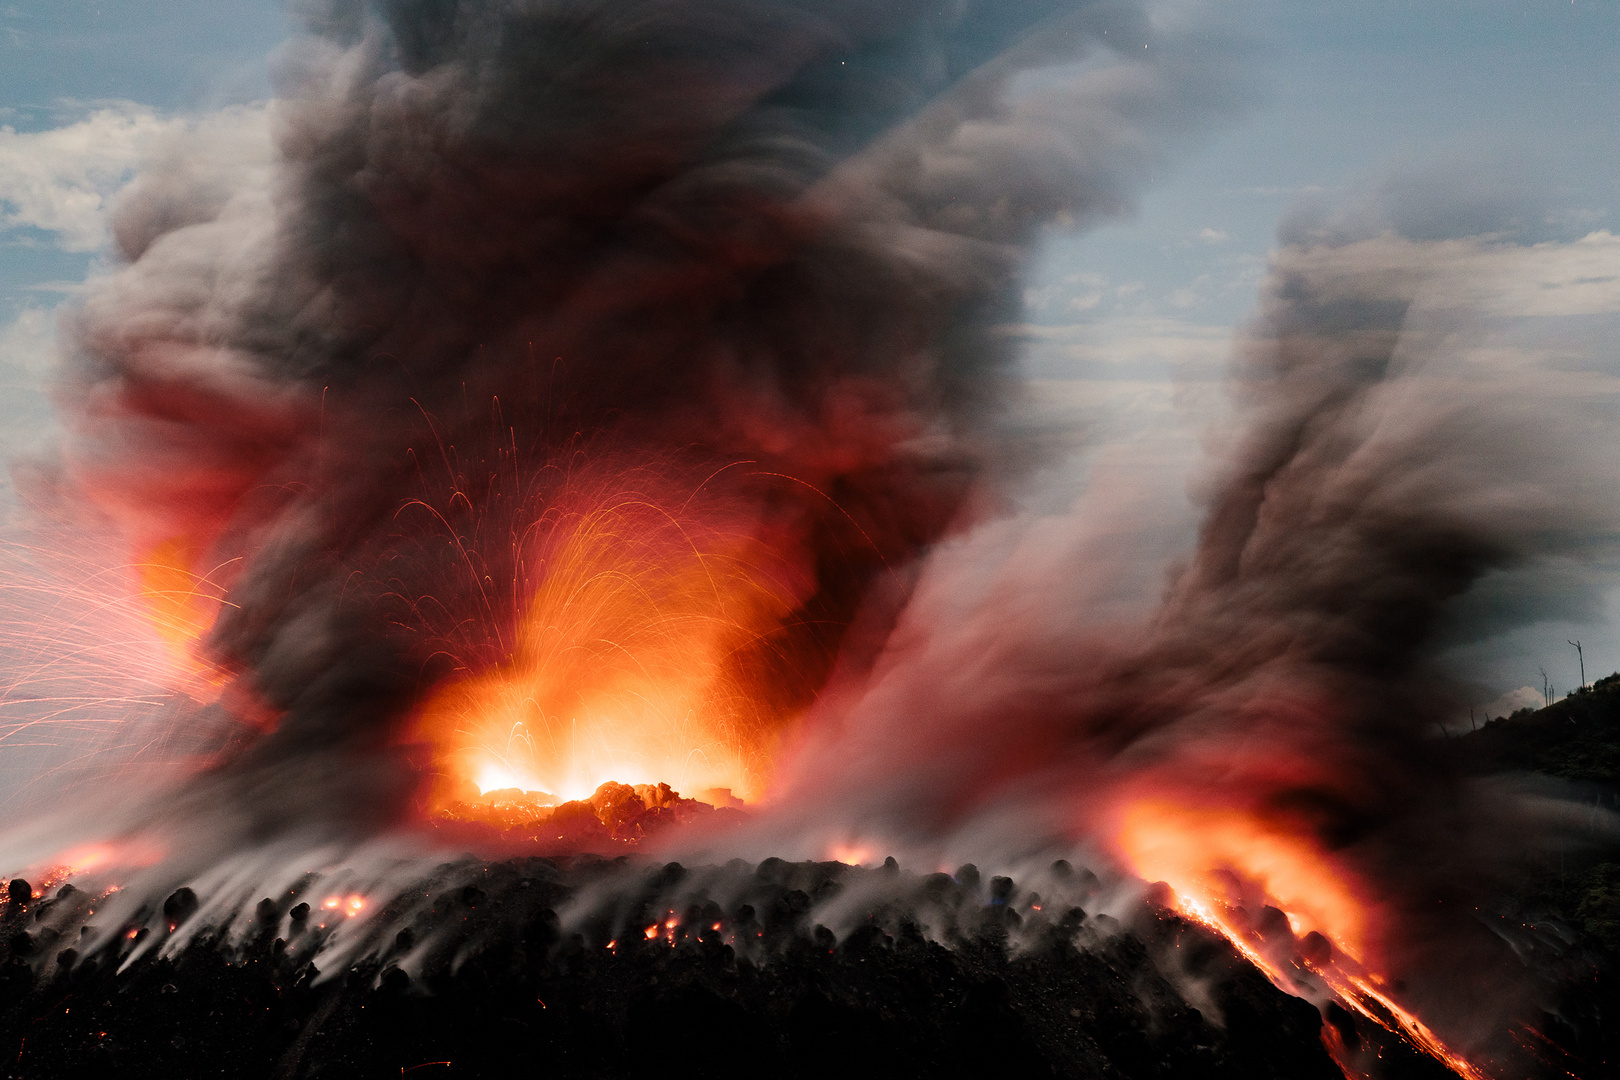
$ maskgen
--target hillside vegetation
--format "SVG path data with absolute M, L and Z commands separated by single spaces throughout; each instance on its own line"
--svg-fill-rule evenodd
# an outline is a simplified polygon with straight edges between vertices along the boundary
M 1533 772 L 1573 782 L 1574 792 L 1593 808 L 1593 832 L 1562 850 L 1542 854 L 1527 869 L 1520 893 L 1510 905 L 1529 918 L 1551 917 L 1579 931 L 1589 941 L 1620 954 L 1620 846 L 1600 832 L 1598 811 L 1620 809 L 1620 673 L 1615 673 L 1542 709 L 1522 709 L 1455 740 L 1468 770 L 1476 773 Z
M 1488 722 L 1482 729 L 1461 738 L 1474 766 L 1488 771 L 1525 770 L 1620 789 L 1620 673 L 1615 673 L 1543 709 L 1521 709 L 1510 716 Z

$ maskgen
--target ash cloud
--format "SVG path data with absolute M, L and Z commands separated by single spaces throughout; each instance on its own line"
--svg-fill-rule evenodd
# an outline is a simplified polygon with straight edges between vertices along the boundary
M 209 820 L 207 848 L 290 832 L 351 836 L 389 827 L 413 797 L 424 768 L 399 736 L 411 703 L 452 667 L 498 656 L 526 585 L 522 536 L 549 492 L 617 470 L 649 469 L 676 491 L 698 491 L 779 553 L 789 612 L 759 654 L 808 656 L 782 691 L 794 708 L 814 695 L 871 590 L 949 531 L 987 468 L 1012 458 L 994 422 L 1009 381 L 1010 341 L 995 329 L 1017 310 L 1019 266 L 1047 227 L 1076 227 L 1128 211 L 1134 193 L 1175 144 L 1233 101 L 1224 67 L 1129 3 L 862 4 L 725 0 L 647 3 L 470 1 L 303 4 L 308 31 L 281 51 L 268 162 L 249 132 L 156 157 L 122 199 L 111 228 L 125 267 L 97 283 L 64 327 L 68 440 L 58 490 L 88 493 L 142 548 L 170 543 L 227 587 L 208 646 L 233 679 L 234 716 L 219 768 L 172 799 L 175 816 Z
M 1592 261 L 1615 265 L 1613 238 L 1600 233 L 1567 243 L 1511 244 L 1486 212 L 1425 215 L 1421 199 L 1379 208 L 1375 198 L 1294 219 L 1273 256 L 1256 318 L 1240 340 L 1230 382 L 1236 413 L 1197 486 L 1205 517 L 1196 543 L 1157 596 L 1121 604 L 1116 585 L 1136 576 L 1156 522 L 1121 523 L 1122 490 L 1102 479 L 1066 515 L 993 523 L 936 555 L 872 676 L 827 705 L 780 790 L 797 834 L 828 840 L 854 834 L 989 865 L 1038 849 L 1091 844 L 1130 864 L 1125 838 L 1142 806 L 1181 824 L 1212 864 L 1236 857 L 1219 837 L 1231 813 L 1322 858 L 1353 885 L 1369 920 L 1364 941 L 1443 1036 L 1488 1054 L 1507 1053 L 1501 1035 L 1530 1000 L 1537 976 L 1474 915 L 1520 860 L 1574 837 L 1555 796 L 1464 778 L 1437 736 L 1466 691 L 1443 660 L 1455 643 L 1550 618 L 1611 583 L 1620 526 L 1614 461 L 1593 433 L 1612 429 L 1617 389 L 1609 356 L 1568 337 L 1566 324 L 1620 313 L 1610 275 L 1589 273 Z M 763 847 L 792 841 L 767 822 L 754 839 Z M 1385 184 L 1383 197 L 1404 198 L 1411 185 Z M 1434 235 L 1456 221 L 1480 233 Z

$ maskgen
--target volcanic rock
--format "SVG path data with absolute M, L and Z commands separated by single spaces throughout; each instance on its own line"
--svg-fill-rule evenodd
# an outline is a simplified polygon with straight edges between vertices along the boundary
M 45 953 L 25 934 L 0 954 L 0 1038 L 19 1049 L 15 1076 L 395 1077 L 427 1062 L 451 1061 L 462 1076 L 503 1076 L 541 1060 L 553 1077 L 883 1076 L 887 1077 L 1080 1076 L 1328 1079 L 1339 1076 L 1320 1044 L 1321 1018 L 1313 1008 L 1276 990 L 1221 943 L 1169 914 L 1143 912 L 1137 932 L 1099 937 L 1077 909 L 1058 922 L 1027 909 L 1012 878 L 993 881 L 988 897 L 958 882 L 826 862 L 694 867 L 581 858 L 448 864 L 379 909 L 375 924 L 353 924 L 373 945 L 327 971 L 319 949 L 341 923 L 315 924 L 303 901 L 272 923 L 255 908 L 245 937 L 205 926 L 187 949 L 169 957 L 123 934 L 83 952 Z M 1189 1005 L 1153 956 L 1196 937 L 1211 958 L 1200 972 L 1223 1016 L 1212 1019 Z M 164 906 L 163 918 L 197 910 L 194 897 Z M 847 896 L 875 897 L 850 915 Z M 65 1012 L 58 988 L 70 985 L 73 1003 Z M 585 894 L 606 899 L 581 908 Z

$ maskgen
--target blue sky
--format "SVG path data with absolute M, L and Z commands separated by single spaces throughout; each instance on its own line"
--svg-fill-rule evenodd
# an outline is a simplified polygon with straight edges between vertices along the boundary
M 1603 230 L 1620 231 L 1620 131 L 1620 0 L 1248 0 L 1220 7 L 1225 34 L 1242 38 L 1243 101 L 1227 119 L 1187 138 L 1140 197 L 1135 214 L 1081 236 L 1053 238 L 1030 275 L 1027 321 L 1062 346 L 1032 349 L 1026 366 L 1052 419 L 1087 431 L 1043 497 L 1050 503 L 1082 488 L 1100 446 L 1132 443 L 1159 464 L 1146 474 L 1165 489 L 1182 533 L 1194 518 L 1184 496 L 1205 429 L 1221 412 L 1220 376 L 1233 330 L 1248 317 L 1280 224 L 1300 206 L 1436 177 L 1439 190 L 1470 189 L 1458 212 L 1484 201 L 1518 221 L 1518 240 L 1566 243 Z M 51 438 L 46 397 L 54 308 L 106 259 L 99 210 L 129 176 L 141 147 L 171 124 L 268 97 L 268 58 L 289 28 L 281 3 L 254 0 L 0 0 L 0 394 L 0 449 L 33 452 Z M 1606 615 L 1581 622 L 1533 627 L 1458 653 L 1485 687 L 1501 691 L 1535 682 L 1543 665 L 1561 687 L 1574 684 L 1574 655 L 1561 641 L 1585 635 L 1589 674 L 1620 668 L 1620 640 Z
M 1247 66 L 1252 79 L 1248 106 L 1238 117 L 1207 133 L 1146 193 L 1136 218 L 1096 230 L 1054 257 L 1051 273 L 1101 269 L 1115 282 L 1144 281 L 1147 294 L 1196 321 L 1229 324 L 1248 314 L 1254 291 L 1239 286 L 1245 259 L 1262 259 L 1273 244 L 1279 219 L 1301 196 L 1332 193 L 1414 167 L 1460 168 L 1507 185 L 1538 189 L 1565 219 L 1557 232 L 1574 237 L 1612 224 L 1620 199 L 1620 150 L 1615 118 L 1620 105 L 1620 3 L 1486 0 L 1353 0 L 1329 4 L 1273 1 L 1246 5 L 1253 46 Z M 1199 290 L 1197 303 L 1178 309 L 1168 298 L 1209 273 L 1216 287 Z
M 0 72 L 0 93 L 7 106 L 48 112 L 59 100 L 125 98 L 168 109 L 205 108 L 228 101 L 252 100 L 269 92 L 263 58 L 286 34 L 289 25 L 281 4 L 268 0 L 232 0 L 226 4 L 204 0 L 12 0 L 0 9 L 0 33 L 4 34 L 5 62 Z

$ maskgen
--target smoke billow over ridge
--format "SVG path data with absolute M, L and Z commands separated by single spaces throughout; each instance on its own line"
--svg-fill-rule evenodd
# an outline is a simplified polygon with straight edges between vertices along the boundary
M 724 543 L 766 552 L 747 568 L 767 610 L 737 664 L 765 671 L 780 716 L 811 699 L 869 591 L 947 530 L 985 467 L 1004 458 L 993 429 L 1011 346 L 994 329 L 1015 311 L 1020 263 L 1045 227 L 1118 214 L 1167 144 L 1221 99 L 1219 71 L 1158 37 L 1135 5 L 1037 0 L 992 4 L 491 2 L 307 5 L 308 34 L 286 45 L 269 122 L 275 157 L 210 171 L 204 148 L 180 146 L 142 172 L 119 206 L 112 229 L 127 266 L 97 284 L 67 327 L 69 427 L 65 477 L 124 524 L 140 559 L 208 578 L 224 595 L 206 647 L 230 680 L 224 696 L 240 729 L 220 773 L 193 790 L 222 835 L 365 831 L 391 822 L 423 777 L 400 717 L 436 681 L 509 653 L 526 594 L 543 575 L 546 523 L 587 514 L 568 499 L 697 509 Z M 1016 76 L 1110 52 L 1118 61 L 1059 81 Z
M 1616 391 L 1612 358 L 1557 344 L 1538 319 L 1606 316 L 1618 310 L 1606 278 L 1577 269 L 1592 257 L 1613 265 L 1614 238 L 1600 232 L 1571 243 L 1514 244 L 1504 230 L 1414 238 L 1393 228 L 1377 198 L 1334 215 L 1307 208 L 1287 224 L 1234 367 L 1235 422 L 1201 484 L 1204 519 L 1194 550 L 1140 617 L 1088 617 L 1135 555 L 1096 526 L 1119 492 L 1102 482 L 1066 516 L 993 524 L 935 556 L 870 679 L 827 710 L 781 790 L 798 832 L 816 834 L 802 810 L 821 793 L 823 837 L 863 831 L 955 856 L 1096 844 L 1139 874 L 1185 888 L 1228 874 L 1226 901 L 1243 908 L 1278 903 L 1358 954 L 1377 958 L 1438 1031 L 1512 1072 L 1504 1033 L 1537 990 L 1534 953 L 1478 907 L 1533 853 L 1616 827 L 1593 809 L 1586 830 L 1544 793 L 1465 777 L 1440 738 L 1466 696 L 1444 662 L 1447 648 L 1589 606 L 1610 578 L 1619 534 L 1613 462 L 1590 434 L 1611 424 Z M 1415 199 L 1392 208 L 1424 219 Z

